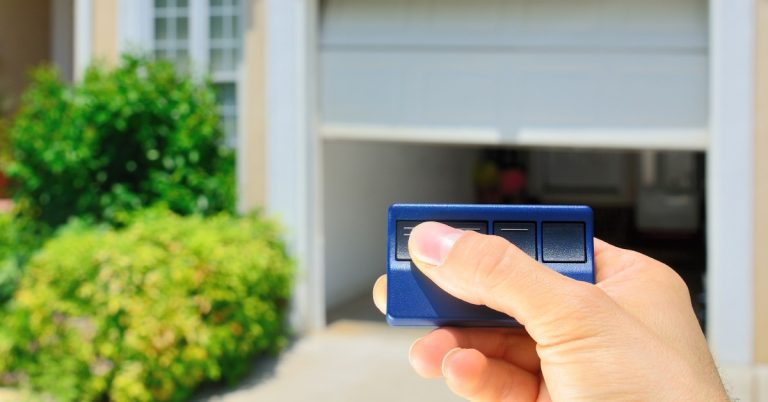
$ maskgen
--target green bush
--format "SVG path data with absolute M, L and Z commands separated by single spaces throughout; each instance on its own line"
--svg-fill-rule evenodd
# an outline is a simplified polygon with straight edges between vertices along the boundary
M 284 345 L 284 309 L 291 288 L 292 266 L 274 224 L 255 216 L 236 218 L 226 215 L 181 217 L 165 211 L 155 210 L 137 217 L 123 229 L 95 228 L 73 223 L 66 226 L 48 242 L 28 263 L 17 291 L 0 318 L 0 380 L 41 391 L 59 401 L 115 401 L 184 400 L 202 381 L 235 380 L 243 373 L 254 354 L 276 351 Z
M 12 293 L 21 271 L 17 258 L 19 238 L 18 237 L 18 229 L 12 214 L 0 212 L 0 303 L 6 301 Z
M 14 199 L 28 206 L 30 214 L 55 228 L 71 217 L 89 217 L 98 222 L 115 222 L 123 212 L 137 210 L 160 203 L 183 215 L 195 213 L 210 214 L 233 209 L 235 192 L 233 152 L 224 147 L 214 92 L 210 86 L 187 75 L 179 74 L 170 63 L 153 61 L 137 56 L 125 56 L 117 69 L 95 66 L 89 69 L 81 83 L 68 87 L 53 68 L 40 68 L 33 73 L 31 85 L 22 97 L 20 109 L 12 124 L 10 135 L 13 161 L 6 171 L 15 182 Z
M 9 163 L 10 155 L 10 141 L 7 126 L 6 120 L 2 117 L 2 112 L 0 109 L 0 174 L 4 173 L 6 165 Z M 0 189 L 0 196 L 2 196 L 1 191 Z
M 10 213 L 0 213 L 0 305 L 6 302 L 12 295 L 22 272 L 23 265 L 37 248 L 41 245 L 42 241 L 47 235 L 44 228 L 14 212 Z

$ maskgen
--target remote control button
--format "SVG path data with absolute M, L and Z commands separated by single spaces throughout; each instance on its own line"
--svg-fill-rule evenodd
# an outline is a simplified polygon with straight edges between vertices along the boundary
M 536 222 L 496 222 L 494 225 L 494 234 L 505 239 L 519 248 L 531 257 L 537 260 L 536 237 Z
M 411 260 L 410 256 L 408 252 L 408 239 L 413 228 L 424 221 L 396 221 L 396 259 L 401 260 Z M 487 222 L 483 221 L 437 221 L 439 222 L 461 230 L 471 230 L 479 233 L 486 234 L 488 233 L 488 227 Z
M 542 246 L 543 262 L 558 262 L 577 263 L 586 261 L 585 238 L 585 227 L 584 223 L 578 222 L 542 222 Z
M 408 250 L 408 240 L 411 232 L 416 225 L 417 225 L 422 221 L 397 221 L 396 226 L 396 258 L 399 260 L 409 260 L 410 258 Z

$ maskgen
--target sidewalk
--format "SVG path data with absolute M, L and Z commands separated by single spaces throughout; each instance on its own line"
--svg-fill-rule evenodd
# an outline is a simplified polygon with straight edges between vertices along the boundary
M 213 391 L 198 397 L 198 401 L 236 402 L 243 401 L 367 401 L 394 401 L 447 402 L 460 400 L 449 391 L 442 380 L 425 380 L 417 376 L 408 363 L 407 354 L 411 341 L 426 333 L 426 329 L 411 329 L 391 328 L 384 323 L 358 320 L 340 320 L 331 325 L 327 329 L 300 339 L 277 359 L 261 362 L 236 390 Z

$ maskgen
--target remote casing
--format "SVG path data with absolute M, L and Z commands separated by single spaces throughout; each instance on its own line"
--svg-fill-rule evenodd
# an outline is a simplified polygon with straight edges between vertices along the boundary
M 463 204 L 393 204 L 388 210 L 387 321 L 391 326 L 488 326 L 497 327 L 520 326 L 514 318 L 484 306 L 474 305 L 455 298 L 438 287 L 413 264 L 408 253 L 408 238 L 414 226 L 425 221 L 437 221 L 462 229 L 497 235 L 503 237 L 546 266 L 573 279 L 594 283 L 593 233 L 593 215 L 590 207 L 579 205 L 485 205 Z

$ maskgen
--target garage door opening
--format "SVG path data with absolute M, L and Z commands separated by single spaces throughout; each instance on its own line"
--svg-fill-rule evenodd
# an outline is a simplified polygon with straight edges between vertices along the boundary
M 318 53 L 323 171 L 326 306 L 329 320 L 358 315 L 382 320 L 370 301 L 370 285 L 385 269 L 386 207 L 393 202 L 486 202 L 579 203 L 593 206 L 596 235 L 612 243 L 644 252 L 674 267 L 688 283 L 701 322 L 705 319 L 704 293 L 705 249 L 704 153 L 709 143 L 709 3 L 705 0 L 653 1 L 509 0 L 396 0 L 327 0 L 322 2 Z
M 595 236 L 618 246 L 637 250 L 669 265 L 681 275 L 688 285 L 696 313 L 703 327 L 706 316 L 704 280 L 706 265 L 704 174 L 706 161 L 703 153 L 675 151 L 624 151 L 425 145 L 360 141 L 326 141 L 324 149 L 325 286 L 328 322 L 343 319 L 384 320 L 371 301 L 370 290 L 375 279 L 386 271 L 386 212 L 389 205 L 396 202 L 578 204 L 590 205 L 594 211 Z

